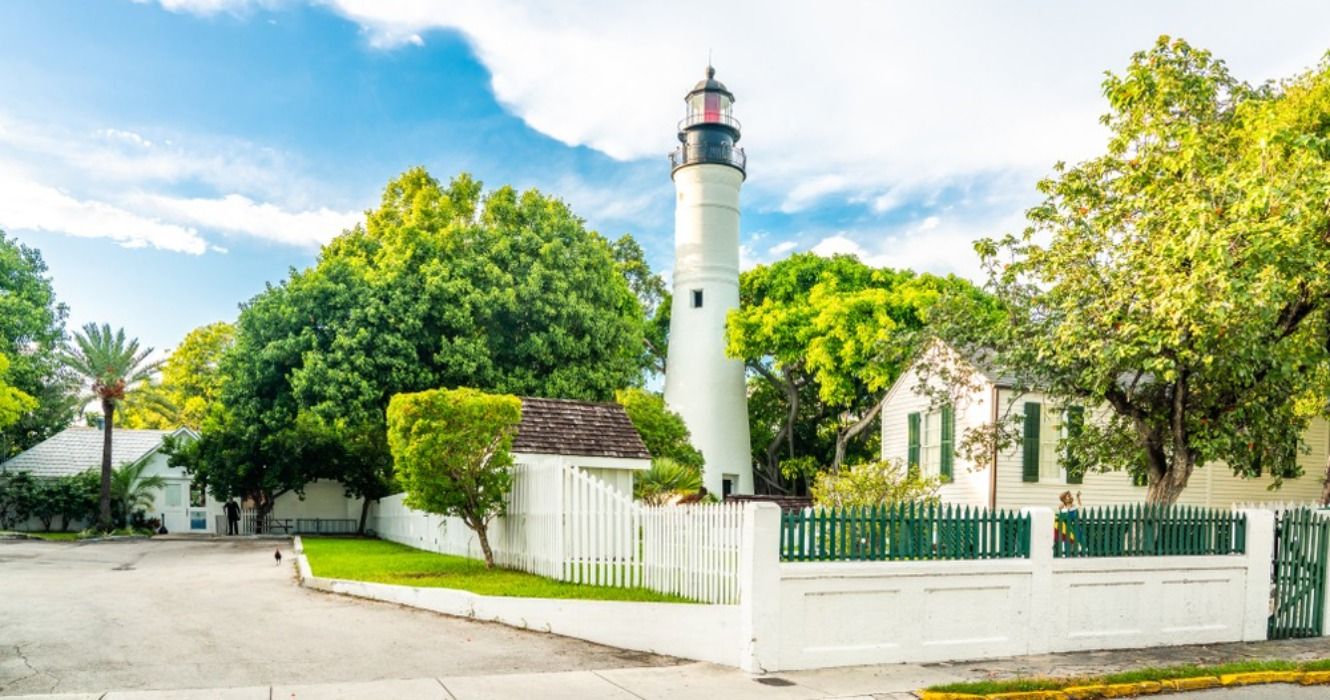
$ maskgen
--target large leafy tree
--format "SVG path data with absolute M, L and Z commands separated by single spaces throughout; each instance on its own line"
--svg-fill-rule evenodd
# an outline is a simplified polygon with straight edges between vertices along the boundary
M 766 491 L 787 491 L 822 467 L 836 471 L 849 457 L 858 460 L 874 458 L 871 440 L 855 445 L 856 439 L 871 433 L 885 393 L 918 345 L 930 308 L 945 296 L 962 296 L 982 304 L 986 297 L 965 280 L 868 266 L 853 256 L 797 254 L 773 264 L 759 266 L 740 275 L 741 308 L 731 312 L 727 325 L 728 353 L 744 360 L 757 382 L 750 392 L 750 414 L 758 481 Z
M 704 463 L 703 455 L 691 444 L 691 436 L 681 416 L 668 408 L 661 395 L 634 387 L 616 391 L 616 400 L 624 409 L 654 459 L 668 459 L 700 473 Z
M 164 429 L 184 427 L 199 431 L 211 406 L 220 399 L 223 378 L 220 368 L 221 357 L 235 343 L 234 325 L 224 322 L 217 322 L 192 329 L 163 363 L 159 382 L 143 389 L 144 401 L 128 401 L 117 416 L 118 427 L 141 429 Z
M 1152 49 L 1134 55 L 1125 73 L 1106 78 L 1108 146 L 1104 154 L 1073 166 L 1061 164 L 1039 186 L 1046 199 L 1028 213 L 1030 225 L 1023 234 L 977 244 L 1010 322 L 986 333 L 967 328 L 962 314 L 954 317 L 961 352 L 989 357 L 995 370 L 1015 378 L 1019 387 L 1040 389 L 1055 403 L 1103 407 L 1103 416 L 1066 441 L 1075 458 L 1100 470 L 1125 469 L 1148 479 L 1151 502 L 1174 502 L 1199 464 L 1223 462 L 1239 475 L 1297 476 L 1296 451 L 1308 418 L 1295 399 L 1311 393 L 1324 411 L 1330 320 L 1330 62 L 1278 85 L 1253 87 L 1235 80 L 1220 60 L 1184 42 L 1163 37 Z
M 383 414 L 392 395 L 440 387 L 468 386 L 509 394 L 609 400 L 616 389 L 638 383 L 648 362 L 644 341 L 645 316 L 621 265 L 633 255 L 616 257 L 609 242 L 586 227 L 562 202 L 535 191 L 519 192 L 506 187 L 485 194 L 480 182 L 462 174 L 444 187 L 421 169 L 412 169 L 388 184 L 379 207 L 367 213 L 366 223 L 342 234 L 323 249 L 316 265 L 266 289 L 243 307 L 236 326 L 235 347 L 223 357 L 221 403 L 205 422 L 202 441 L 177 447 L 175 459 L 203 476 L 217 497 L 250 496 L 263 512 L 276 497 L 316 478 L 336 478 L 367 501 L 389 493 L 391 464 Z
M 137 339 L 127 337 L 123 329 L 112 330 L 109 324 L 100 326 L 91 323 L 85 325 L 81 332 L 75 332 L 72 344 L 62 356 L 64 363 L 87 383 L 89 392 L 84 401 L 98 401 L 102 410 L 103 451 L 101 465 L 101 483 L 98 525 L 102 530 L 109 530 L 112 524 L 111 495 L 113 430 L 116 410 L 136 386 L 149 384 L 161 363 L 148 361 L 153 348 L 140 348 Z
M 467 388 L 398 394 L 392 398 L 387 409 L 388 441 L 400 481 L 405 490 L 404 505 L 428 512 L 460 518 L 477 536 L 487 567 L 494 567 L 494 561 L 487 530 L 490 520 L 503 513 L 511 481 L 511 446 L 521 419 L 522 403 L 516 396 L 491 394 Z
M 36 404 L 24 409 L 15 421 L 0 427 L 0 461 L 26 449 L 66 427 L 76 416 L 77 383 L 60 361 L 59 353 L 65 338 L 66 306 L 57 302 L 45 264 L 39 252 L 6 236 L 0 230 L 0 354 L 8 358 L 10 365 L 5 381 L 15 389 L 35 399 Z

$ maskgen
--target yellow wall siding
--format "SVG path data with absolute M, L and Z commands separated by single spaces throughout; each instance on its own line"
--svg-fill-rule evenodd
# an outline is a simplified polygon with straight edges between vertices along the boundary
M 1330 439 L 1330 428 L 1323 419 L 1315 419 L 1304 439 L 1312 452 L 1298 456 L 1305 475 L 1297 479 L 1286 479 L 1281 489 L 1270 492 L 1271 478 L 1247 479 L 1235 476 L 1221 463 L 1202 466 L 1196 470 L 1178 501 L 1182 504 L 1224 508 L 1242 502 L 1289 501 L 1315 501 L 1319 499 Z M 1143 502 L 1146 497 L 1146 487 L 1133 485 L 1131 478 L 1126 472 L 1086 473 L 1083 484 L 1066 484 L 1063 479 L 1033 483 L 1023 482 L 1021 451 L 1018 447 L 998 455 L 997 501 L 998 507 L 1058 507 L 1058 495 L 1065 491 L 1079 492 L 1086 507 Z M 1000 392 L 1000 405 L 1011 410 L 1014 415 L 1020 415 L 1023 402 L 1030 401 L 1042 403 L 1049 410 L 1047 401 L 1038 393 L 1015 394 L 1007 389 Z

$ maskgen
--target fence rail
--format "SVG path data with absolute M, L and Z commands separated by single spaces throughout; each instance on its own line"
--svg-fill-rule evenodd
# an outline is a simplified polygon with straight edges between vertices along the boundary
M 1055 521 L 1054 556 L 1062 558 L 1087 557 L 1217 555 L 1244 554 L 1246 546 L 1246 515 L 1232 511 L 1183 506 L 1137 504 L 1125 506 L 1112 506 L 1059 512 Z
M 815 509 L 783 513 L 781 521 L 781 559 L 786 561 L 859 561 L 974 559 L 1026 558 L 1030 550 L 1030 515 L 1021 513 L 961 506 L 908 503 L 887 507 Z

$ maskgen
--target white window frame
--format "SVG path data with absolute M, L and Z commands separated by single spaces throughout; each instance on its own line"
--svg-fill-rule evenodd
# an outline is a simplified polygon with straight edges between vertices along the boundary
M 1046 404 L 1045 409 L 1041 415 L 1039 455 L 1039 483 L 1052 482 L 1066 484 L 1066 472 L 1061 453 L 1058 448 L 1066 428 L 1065 411 L 1056 411 L 1046 410 L 1050 407 Z
M 922 474 L 926 476 L 935 476 L 940 475 L 942 418 L 941 411 L 925 412 L 921 415 L 920 440 L 920 469 Z

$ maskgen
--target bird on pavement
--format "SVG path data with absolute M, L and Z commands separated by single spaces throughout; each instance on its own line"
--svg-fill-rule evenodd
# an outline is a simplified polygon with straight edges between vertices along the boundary
M 275 561 L 275 565 L 280 565 L 282 560 L 282 556 L 279 548 L 275 550 L 274 557 Z

